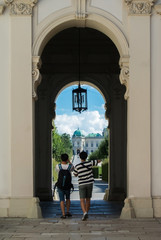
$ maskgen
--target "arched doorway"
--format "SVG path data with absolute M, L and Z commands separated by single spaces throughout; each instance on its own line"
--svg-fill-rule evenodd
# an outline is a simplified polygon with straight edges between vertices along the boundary
M 127 136 L 127 110 L 126 101 L 124 100 L 125 88 L 120 82 L 119 77 L 120 73 L 119 62 L 120 56 L 116 47 L 109 37 L 98 31 L 90 28 L 68 28 L 55 35 L 46 45 L 42 53 L 42 65 L 41 69 L 42 81 L 37 90 L 38 98 L 35 104 L 35 196 L 40 198 L 40 200 L 52 200 L 51 155 L 51 136 L 52 120 L 55 116 L 55 100 L 58 93 L 67 85 L 71 85 L 78 82 L 78 31 L 80 31 L 81 52 L 80 63 L 80 74 L 82 83 L 89 83 L 95 85 L 98 90 L 102 93 L 106 101 L 106 118 L 108 118 L 110 123 L 110 187 L 108 195 L 108 200 L 123 200 L 126 196 L 126 160 L 127 144 L 126 140 Z

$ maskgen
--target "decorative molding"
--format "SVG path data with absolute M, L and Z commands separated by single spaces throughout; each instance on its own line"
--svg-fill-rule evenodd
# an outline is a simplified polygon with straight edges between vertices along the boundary
M 5 7 L 4 5 L 0 5 L 0 15 L 2 15 L 4 11 Z
M 77 20 L 84 20 L 86 19 L 88 15 L 86 11 L 87 1 L 88 0 L 76 0 L 75 5 L 76 3 L 75 8 L 76 8 L 75 17 Z
M 142 1 L 136 0 L 125 0 L 125 4 L 128 6 L 129 10 L 129 15 L 150 15 L 152 11 L 152 6 L 155 4 L 153 3 L 157 0 L 140 0 Z
M 158 4 L 157 6 L 156 4 L 154 8 L 157 14 L 161 15 L 161 4 Z
M 128 100 L 129 96 L 129 57 L 124 57 L 126 58 L 121 58 L 120 61 L 120 66 L 121 70 L 120 75 L 120 80 L 121 84 L 125 85 L 126 89 L 125 95 L 124 96 L 125 100 Z
M 52 120 L 55 120 L 56 116 L 56 103 L 54 102 L 55 103 L 51 102 L 49 108 L 49 110 Z
M 41 61 L 40 56 L 33 56 L 32 59 L 32 80 L 33 84 L 32 95 L 35 100 L 39 99 L 38 98 L 37 95 L 37 88 L 41 82 L 41 80 L 42 78 L 39 70 L 41 66 Z
M 111 109 L 111 103 L 109 99 L 108 100 L 104 105 L 105 113 L 105 118 L 107 121 L 110 117 Z
M 38 0 L 5 0 L 6 5 L 9 6 L 10 6 L 10 15 L 27 15 L 31 16 L 32 14 L 32 8 L 34 7 Z

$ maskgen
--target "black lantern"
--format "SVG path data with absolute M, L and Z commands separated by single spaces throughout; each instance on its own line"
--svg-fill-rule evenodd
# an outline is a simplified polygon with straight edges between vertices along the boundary
M 73 110 L 78 111 L 80 113 L 86 110 L 87 110 L 87 90 L 80 87 L 80 84 L 79 84 L 77 89 L 74 89 L 72 92 L 72 98 L 73 106 Z
M 78 88 L 73 90 L 72 91 L 72 96 L 73 110 L 78 111 L 80 113 L 86 110 L 87 110 L 87 90 L 82 88 L 81 89 L 80 82 L 80 28 L 79 30 L 79 48 L 78 46 L 79 52 L 79 60 L 78 69 L 78 73 L 79 77 L 78 75 L 79 81 Z

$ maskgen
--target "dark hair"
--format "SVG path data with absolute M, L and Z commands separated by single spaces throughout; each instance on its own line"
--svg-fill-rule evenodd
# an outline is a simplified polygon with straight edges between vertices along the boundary
M 68 155 L 69 154 L 64 153 L 66 154 L 61 154 L 61 160 L 65 162 L 67 162 L 68 158 L 69 158 Z
M 81 156 L 79 157 L 83 160 L 86 160 L 87 156 L 87 153 L 84 151 L 82 151 L 79 156 Z

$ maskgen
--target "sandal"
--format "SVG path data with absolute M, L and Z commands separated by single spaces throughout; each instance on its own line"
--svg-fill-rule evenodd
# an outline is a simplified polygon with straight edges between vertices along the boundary
M 59 218 L 66 219 L 66 217 L 67 216 L 63 215 Z

